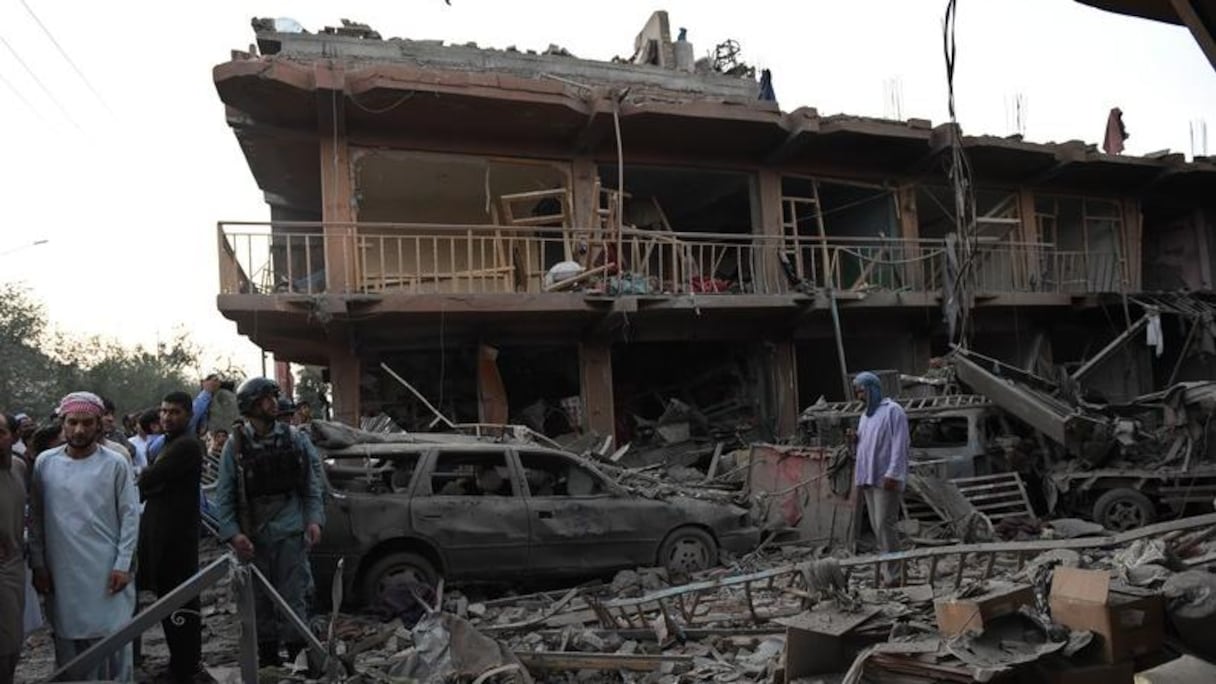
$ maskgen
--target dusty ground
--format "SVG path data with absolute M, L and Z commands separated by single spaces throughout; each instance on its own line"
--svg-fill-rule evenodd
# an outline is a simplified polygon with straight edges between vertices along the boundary
M 236 663 L 239 624 L 229 598 L 229 589 L 226 581 L 204 592 L 202 599 L 203 625 L 202 643 L 204 664 L 209 667 L 222 668 Z M 29 637 L 16 674 L 16 682 L 45 681 L 55 670 L 53 643 L 49 631 L 44 628 Z M 143 634 L 142 641 L 143 660 L 136 670 L 136 681 L 150 681 L 154 675 L 166 668 L 169 655 L 162 629 L 158 625 Z M 200 550 L 201 562 L 206 564 L 218 557 L 220 552 L 213 540 L 204 541 Z

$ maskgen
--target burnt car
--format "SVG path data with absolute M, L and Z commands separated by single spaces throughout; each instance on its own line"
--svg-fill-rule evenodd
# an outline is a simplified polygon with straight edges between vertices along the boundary
M 523 443 L 497 443 L 445 434 L 440 441 L 359 444 L 324 452 L 328 484 L 327 521 L 322 540 L 310 554 L 317 587 L 330 587 L 338 559 L 343 558 L 347 601 L 373 603 L 391 583 L 407 579 L 433 585 L 440 576 L 449 581 L 497 581 L 544 577 L 600 575 L 624 568 L 655 565 L 686 573 L 717 565 L 720 549 L 743 553 L 758 545 L 760 533 L 745 508 L 684 497 L 659 500 L 643 497 L 620 486 L 585 459 L 561 451 Z

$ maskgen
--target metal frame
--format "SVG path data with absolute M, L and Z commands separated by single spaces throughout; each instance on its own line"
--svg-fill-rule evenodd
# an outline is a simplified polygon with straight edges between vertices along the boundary
M 232 553 L 228 553 L 201 569 L 192 577 L 139 613 L 124 625 L 55 671 L 46 681 L 78 680 L 109 656 L 167 617 L 207 589 L 230 577 L 235 590 L 241 629 L 239 659 L 242 681 L 255 683 L 258 679 L 258 666 L 254 582 L 260 582 L 274 604 L 305 639 L 305 643 L 323 659 L 330 657 L 327 648 L 312 632 L 302 618 L 295 613 L 254 564 L 240 563 Z

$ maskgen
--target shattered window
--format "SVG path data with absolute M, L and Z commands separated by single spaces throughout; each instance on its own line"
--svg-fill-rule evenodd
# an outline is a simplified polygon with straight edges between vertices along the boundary
M 410 454 L 394 457 L 391 461 L 393 469 L 390 478 L 390 486 L 392 491 L 397 492 L 407 492 L 418 464 L 418 454 L 412 453 Z
M 960 417 L 926 418 L 914 418 L 909 420 L 909 428 L 911 439 L 911 446 L 915 448 L 961 447 L 968 445 L 968 418 Z
M 439 454 L 430 481 L 432 495 L 439 496 L 513 496 L 510 472 L 503 453 L 443 451 Z
M 533 452 L 521 452 L 520 457 L 529 491 L 532 496 L 540 497 L 551 496 L 592 496 L 607 493 L 600 477 L 591 471 L 566 458 L 552 454 Z

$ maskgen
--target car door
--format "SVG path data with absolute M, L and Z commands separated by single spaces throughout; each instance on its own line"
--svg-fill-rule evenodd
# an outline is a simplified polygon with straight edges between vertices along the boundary
M 447 566 L 447 574 L 458 577 L 491 578 L 526 570 L 528 565 L 529 523 L 527 506 L 504 447 L 493 445 L 486 447 L 461 445 L 436 447 L 425 464 L 422 478 L 415 487 L 410 513 L 413 530 L 439 547 Z
M 529 564 L 534 572 L 549 574 L 592 573 L 653 562 L 653 546 L 648 547 L 647 539 L 653 536 L 637 499 L 621 492 L 598 473 L 571 457 L 560 453 L 542 450 L 518 449 L 516 453 L 520 464 L 523 482 L 527 490 L 531 540 Z
M 349 589 L 355 578 L 353 570 L 366 552 L 382 542 L 409 535 L 409 489 L 414 472 L 418 469 L 422 454 L 415 447 L 389 448 L 361 445 L 343 450 L 324 460 L 323 474 L 326 488 L 326 520 L 320 542 L 310 551 L 310 559 L 318 587 L 328 587 L 339 558 L 345 558 L 345 579 Z

